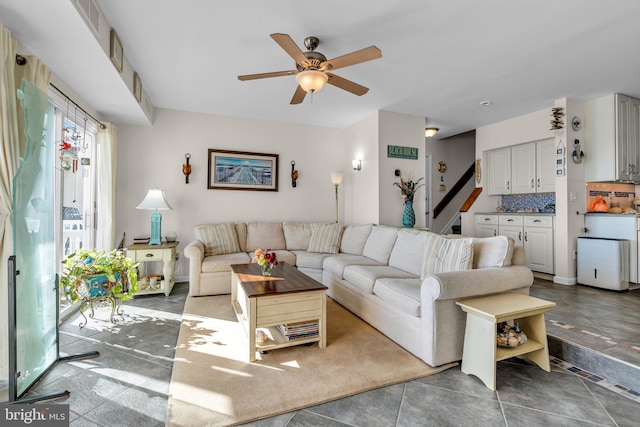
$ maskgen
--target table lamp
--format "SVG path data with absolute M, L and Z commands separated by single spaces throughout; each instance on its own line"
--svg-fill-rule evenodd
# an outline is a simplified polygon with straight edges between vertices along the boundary
M 143 200 L 135 209 L 145 209 L 154 211 L 151 215 L 151 221 L 149 245 L 161 245 L 161 224 L 162 216 L 158 210 L 171 210 L 172 208 L 167 201 L 163 190 L 156 188 L 154 189 L 149 189 L 148 192 Z

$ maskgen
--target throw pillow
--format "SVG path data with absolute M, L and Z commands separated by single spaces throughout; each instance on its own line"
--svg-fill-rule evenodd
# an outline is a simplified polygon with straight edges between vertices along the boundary
M 473 239 L 469 238 L 448 239 L 435 234 L 428 238 L 426 256 L 423 266 L 423 271 L 422 278 L 432 274 L 446 272 L 468 270 L 473 268 Z
M 195 238 L 203 243 L 205 250 L 205 256 L 221 255 L 240 252 L 240 247 L 238 241 L 235 225 L 232 223 L 223 223 L 221 224 L 203 224 L 195 226 Z
M 312 234 L 307 251 L 312 252 L 331 253 L 333 254 L 338 253 L 342 234 L 344 227 L 342 224 L 334 223 L 336 224 L 313 224 L 312 229 L 313 229 Z
M 473 241 L 474 261 L 473 259 L 474 268 L 480 268 L 503 267 L 511 265 L 514 247 L 514 242 L 512 238 L 502 235 L 497 236 L 480 238 L 474 238 Z

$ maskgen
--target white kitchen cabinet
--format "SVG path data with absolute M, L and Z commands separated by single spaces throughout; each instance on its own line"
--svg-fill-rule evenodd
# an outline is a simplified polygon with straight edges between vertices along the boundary
M 541 193 L 548 193 L 555 192 L 556 188 L 555 182 L 556 178 L 556 146 L 554 138 L 547 140 L 536 142 L 536 192 Z
M 499 227 L 498 231 L 499 235 L 503 235 L 513 238 L 515 246 L 523 246 L 523 215 L 500 215 L 499 222 Z
M 490 195 L 503 194 L 511 194 L 510 182 L 511 178 L 511 149 L 509 147 L 489 151 L 487 161 L 488 165 L 487 169 L 489 186 L 488 193 Z
M 489 151 L 487 156 L 489 191 L 489 195 L 555 192 L 555 143 L 553 139 L 539 141 L 516 145 Z
M 553 217 L 549 216 L 524 216 L 523 239 L 523 245 L 525 249 L 525 260 L 526 264 L 531 270 L 541 272 L 553 274 L 554 270 L 554 240 Z
M 619 94 L 613 94 L 585 103 L 585 171 L 586 181 L 621 181 L 640 182 L 640 100 Z
M 536 147 L 535 143 L 528 143 L 512 146 L 511 149 L 511 176 L 512 178 L 511 193 L 514 194 L 536 193 Z
M 498 215 L 477 214 L 475 215 L 476 229 L 476 237 L 492 237 L 498 235 Z

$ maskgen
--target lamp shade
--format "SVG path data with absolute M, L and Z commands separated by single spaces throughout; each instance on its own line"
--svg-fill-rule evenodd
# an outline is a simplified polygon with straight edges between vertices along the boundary
M 164 192 L 160 189 L 157 188 L 153 189 L 149 189 L 148 192 L 143 200 L 135 209 L 160 210 L 171 210 L 172 208 L 167 201 Z
M 331 175 L 331 180 L 334 185 L 340 185 L 342 181 L 343 177 L 343 173 L 341 172 L 333 172 Z
M 316 92 L 322 89 L 324 85 L 328 80 L 328 76 L 324 73 L 320 71 L 314 70 L 306 70 L 301 72 L 296 75 L 296 80 L 299 86 L 306 92 Z

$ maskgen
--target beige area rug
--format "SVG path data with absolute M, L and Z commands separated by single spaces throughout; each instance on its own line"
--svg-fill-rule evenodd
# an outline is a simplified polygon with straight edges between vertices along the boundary
M 262 355 L 253 363 L 248 362 L 248 340 L 231 307 L 229 295 L 220 296 L 187 298 L 177 346 L 170 387 L 167 418 L 167 426 L 217 426 L 238 424 L 303 408 L 380 387 L 431 375 L 456 365 L 452 364 L 433 369 L 332 300 L 327 301 L 327 347 L 321 350 L 316 343 L 274 350 Z

